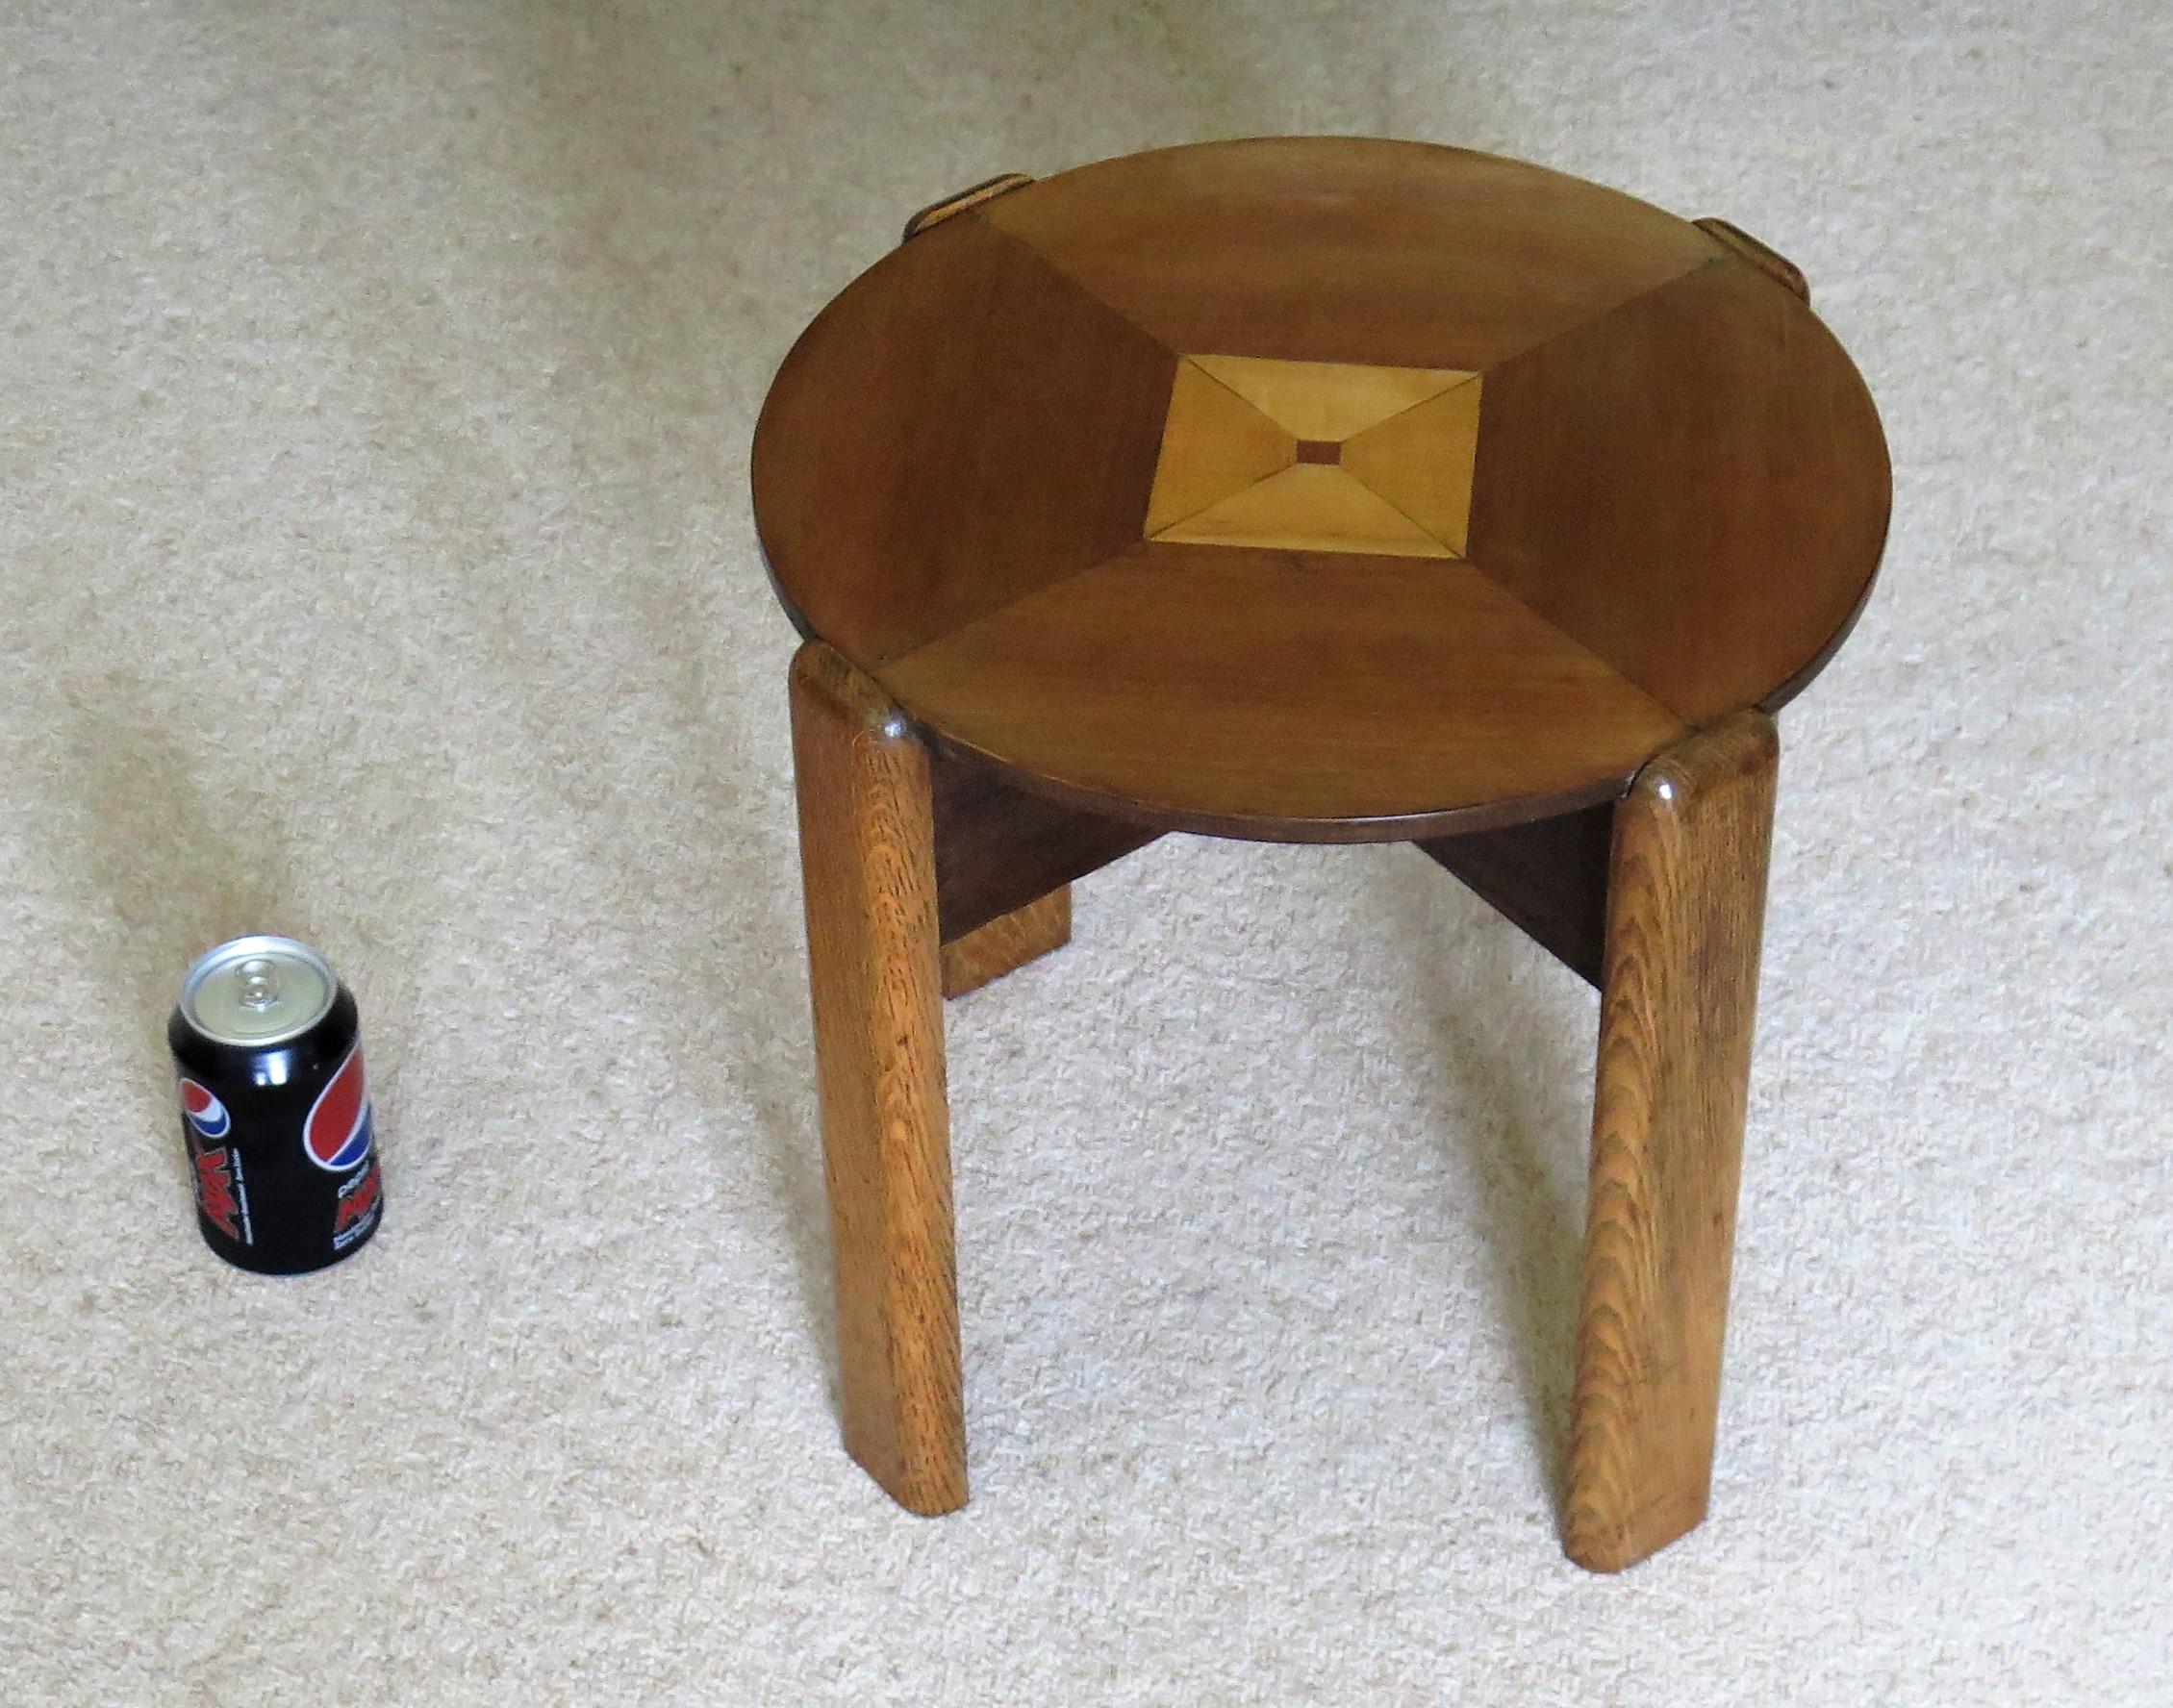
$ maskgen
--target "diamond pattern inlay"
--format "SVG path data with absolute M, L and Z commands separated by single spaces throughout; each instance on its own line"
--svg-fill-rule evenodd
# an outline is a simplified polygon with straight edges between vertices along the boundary
M 1147 539 L 1170 541 L 1454 559 L 1465 551 L 1481 387 L 1480 376 L 1468 371 L 1188 354 L 1178 363 L 1145 527 Z

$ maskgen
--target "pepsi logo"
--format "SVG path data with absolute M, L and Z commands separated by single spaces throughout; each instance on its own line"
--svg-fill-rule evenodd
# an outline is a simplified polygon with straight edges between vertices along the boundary
M 304 1124 L 303 1144 L 310 1161 L 328 1170 L 341 1172 L 353 1168 L 368 1155 L 372 1140 L 371 1111 L 363 1054 L 359 1042 L 316 1099 Z
M 206 1140 L 217 1141 L 226 1137 L 231 1125 L 230 1116 L 225 1106 L 211 1091 L 192 1079 L 183 1077 L 177 1082 L 183 1112 L 190 1125 Z

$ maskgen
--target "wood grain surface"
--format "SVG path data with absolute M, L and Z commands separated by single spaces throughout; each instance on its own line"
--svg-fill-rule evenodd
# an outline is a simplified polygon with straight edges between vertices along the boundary
M 1614 191 L 1511 161 L 1428 145 L 1315 137 L 1168 149 L 951 199 L 819 315 L 783 364 L 756 432 L 755 514 L 775 585 L 796 621 L 880 679 L 929 738 L 1063 805 L 1156 828 L 1311 841 L 1416 839 L 1534 820 L 1610 798 L 1686 728 L 1787 699 L 1825 663 L 1864 603 L 1884 538 L 1889 480 L 1884 444 L 1861 378 L 1804 300 L 1794 268 L 1725 221 L 1688 222 Z M 1037 660 L 1046 692 L 996 652 Z M 1473 590 L 1473 571 L 1518 613 Z M 1142 559 L 1143 540 L 1188 555 Z
M 1621 1570 L 1684 1533 L 1705 1516 L 1710 1481 L 1753 1034 L 1778 746 L 1770 717 L 1745 711 L 1687 739 L 1648 765 L 1615 811 L 1581 1306 L 1564 1545 L 1574 1560 L 1594 1570 Z
M 1070 942 L 1072 927 L 1071 889 L 1064 885 L 941 947 L 943 994 L 948 999 L 965 995 Z
M 1264 547 L 1279 551 L 1320 554 L 1361 553 L 1406 557 L 1453 558 L 1453 550 L 1339 465 L 1310 459 L 1288 467 L 1169 527 L 1151 538 L 1167 541 Z
M 1193 361 L 1178 363 L 1158 452 L 1157 466 L 1143 532 L 1150 538 L 1291 466 L 1298 460 L 1299 437 Z
M 948 706 L 948 741 L 1007 759 L 1004 774 L 1075 808 L 1183 829 L 1292 841 L 1374 841 L 1400 827 L 1406 836 L 1450 833 L 1531 817 L 1533 798 L 1559 812 L 1613 797 L 1647 755 L 1683 734 L 1681 721 L 1464 564 L 1362 555 L 1296 554 L 1155 541 L 1055 585 L 885 666 L 876 676 L 900 703 Z M 1332 625 L 1314 620 L 1326 601 L 1338 611 Z
M 757 426 L 752 467 L 761 534 L 776 588 L 804 634 L 821 637 L 865 669 L 1137 541 L 1177 362 L 1150 337 L 969 211 L 906 243 L 827 307 L 784 362 Z
M 1859 376 L 1801 301 L 1745 264 L 1717 260 L 1611 315 L 1580 327 L 1488 372 L 1472 503 L 1469 558 L 1503 587 L 1694 725 L 1787 697 L 1853 615 L 1885 538 L 1888 470 L 1877 417 Z
M 997 175 L 919 210 L 906 221 L 900 241 L 908 241 L 944 221 L 1033 182 L 1029 175 L 1011 172 Z
M 1338 465 L 1458 556 L 1465 555 L 1483 386 L 1477 375 L 1355 434 L 1341 444 Z
M 820 1097 L 835 1264 L 845 1441 L 849 1451 L 901 1505 L 934 1516 L 965 1504 L 967 1489 L 938 939 L 933 814 L 927 756 L 903 715 L 875 685 L 825 643 L 802 646 L 791 670 L 791 700 Z
M 1716 216 L 1705 216 L 1692 221 L 1696 226 L 1770 277 L 1804 302 L 1808 303 L 1810 295 L 1807 279 L 1796 264 L 1731 222 Z
M 1068 171 L 991 205 L 984 214 L 1173 350 L 1458 370 L 1480 370 L 1598 315 L 1711 259 L 1713 243 L 1691 225 L 1631 197 L 1518 162 L 1418 143 L 1309 137 L 1205 144 L 1149 152 Z
M 1377 426 L 1450 389 L 1466 385 L 1477 376 L 1468 371 L 1310 361 L 1299 362 L 1200 353 L 1187 359 L 1300 440 L 1339 442 Z
M 1073 881 L 1170 830 L 1305 842 L 1409 839 L 1603 992 L 1586 1256 L 1564 1541 L 1596 1570 L 1630 1565 L 1698 1522 L 1708 1499 L 1778 744 L 1768 715 L 1821 668 L 1864 605 L 1885 538 L 1890 470 L 1871 398 L 1789 262 L 1724 220 L 1684 221 L 1613 191 L 1492 156 L 1356 138 L 1278 138 L 1159 151 L 1031 182 L 997 179 L 916 215 L 907 242 L 843 291 L 789 354 L 766 403 L 752 459 L 757 519 L 777 593 L 806 635 L 793 693 L 850 1444 L 905 1505 L 934 1513 L 965 1499 L 940 1003 L 1067 941 Z

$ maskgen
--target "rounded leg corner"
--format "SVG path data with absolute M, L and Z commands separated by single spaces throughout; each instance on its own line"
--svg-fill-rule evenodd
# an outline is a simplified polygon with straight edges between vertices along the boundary
M 1756 712 L 1739 714 L 1687 739 L 1648 765 L 1616 811 L 1610 865 L 1586 1239 L 1564 1544 L 1570 1558 L 1593 1570 L 1618 1571 L 1675 1541 L 1704 1519 L 1710 1485 L 1753 1035 L 1778 750 L 1772 720 Z
M 814 1029 L 836 1283 L 845 1441 L 849 1452 L 901 1506 L 933 1516 L 965 1503 L 966 1467 L 928 755 L 907 719 L 874 683 L 827 646 L 812 641 L 796 657 L 790 680 Z

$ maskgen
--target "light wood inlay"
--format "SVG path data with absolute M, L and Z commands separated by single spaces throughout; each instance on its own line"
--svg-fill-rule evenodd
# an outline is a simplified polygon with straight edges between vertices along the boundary
M 904 1507 L 928 1516 L 954 1510 L 967 1500 L 929 760 L 900 710 L 827 644 L 810 642 L 795 657 L 791 699 L 818 1072 L 835 1267 L 845 1442 L 851 1454 Z
M 1465 554 L 1480 414 L 1482 382 L 1475 376 L 1349 439 L 1341 447 L 1340 465 L 1459 557 Z
M 1644 1558 L 1694 1526 L 1706 1513 L 1710 1480 L 1753 1035 L 1778 749 L 1772 719 L 1755 711 L 1740 713 L 1669 749 L 1646 766 L 1614 813 L 1582 1303 L 1579 1338 L 1565 1545 L 1572 1558 L 1594 1570 L 1617 1570 Z
M 1155 539 L 1175 542 L 1254 546 L 1306 552 L 1348 552 L 1452 559 L 1456 553 L 1340 466 L 1311 462 L 1295 465 L 1163 530 Z
M 953 942 L 942 945 L 943 994 L 949 999 L 967 994 L 1070 942 L 1072 924 L 1071 891 L 1068 885 L 1052 891 L 1036 901 L 995 919 Z
M 1461 555 L 1469 506 L 1480 395 L 1476 376 L 1459 372 L 1192 354 L 1179 363 L 1145 528 L 1147 538 L 1170 541 L 1441 558 Z
M 1298 456 L 1297 437 L 1189 360 L 1177 364 L 1145 528 L 1149 536 L 1156 535 L 1291 465 Z
M 1340 442 L 1474 377 L 1469 371 L 1408 368 L 1385 365 L 1301 362 L 1205 354 L 1187 358 L 1299 439 Z

